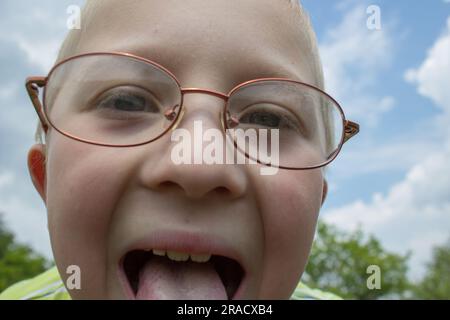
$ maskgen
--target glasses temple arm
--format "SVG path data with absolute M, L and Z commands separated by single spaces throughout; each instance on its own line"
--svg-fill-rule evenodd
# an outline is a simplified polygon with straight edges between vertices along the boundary
M 48 125 L 44 115 L 43 108 L 41 103 L 39 99 L 39 89 L 45 87 L 47 80 L 45 77 L 30 77 L 26 79 L 26 87 L 28 94 L 40 120 L 44 131 L 46 134 L 48 130 Z

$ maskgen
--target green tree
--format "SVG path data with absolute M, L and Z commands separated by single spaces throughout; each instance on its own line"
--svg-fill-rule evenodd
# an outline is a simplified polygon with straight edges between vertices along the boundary
M 424 299 L 441 299 L 446 300 L 450 299 L 450 238 L 447 243 L 441 246 L 438 246 L 433 249 L 433 256 L 431 261 L 428 265 L 425 275 L 414 290 L 415 298 Z
M 303 279 L 305 283 L 311 286 L 334 293 L 346 299 L 407 298 L 411 288 L 407 276 L 407 265 L 410 254 L 403 256 L 386 251 L 377 239 L 372 236 L 366 237 L 360 229 L 347 233 L 340 230 L 333 226 L 320 222 L 317 234 Z M 367 282 L 373 273 L 369 273 L 367 268 L 372 265 L 379 267 L 380 273 L 380 288 L 368 288 Z
M 8 230 L 6 228 L 2 220 L 2 217 L 0 213 L 0 293 L 9 286 L 19 281 L 35 276 L 50 267 L 50 263 L 42 256 L 36 253 L 28 246 L 16 242 L 13 234 Z

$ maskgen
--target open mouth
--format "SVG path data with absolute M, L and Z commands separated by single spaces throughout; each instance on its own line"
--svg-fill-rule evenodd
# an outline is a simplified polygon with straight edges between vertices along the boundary
M 134 250 L 127 253 L 122 259 L 122 268 L 130 288 L 136 299 L 150 300 L 155 299 L 226 299 L 230 300 L 234 298 L 244 277 L 244 268 L 234 259 L 218 255 L 202 254 L 192 254 L 180 252 L 160 250 L 152 250 Z

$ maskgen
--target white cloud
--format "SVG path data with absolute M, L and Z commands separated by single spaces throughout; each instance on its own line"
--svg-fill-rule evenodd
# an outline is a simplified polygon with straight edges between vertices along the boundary
M 371 93 L 375 82 L 381 71 L 389 65 L 394 49 L 391 37 L 392 33 L 388 24 L 384 23 L 381 30 L 368 30 L 366 22 L 368 17 L 366 13 L 366 6 L 359 5 L 349 9 L 341 23 L 330 30 L 319 45 L 324 68 L 327 89 L 343 106 L 345 111 L 349 118 L 354 117 L 368 125 L 375 126 L 381 115 L 391 110 L 395 104 L 394 98 L 390 96 L 383 96 L 379 97 Z
M 6 196 L 0 196 L 0 213 L 4 213 L 4 220 L 8 228 L 14 231 L 16 238 L 19 242 L 27 244 L 34 248 L 35 250 L 49 258 L 52 258 L 52 254 L 51 249 L 44 204 L 38 201 L 33 200 L 34 197 L 29 196 L 25 199 L 19 194 L 15 195 L 9 194 Z M 26 188 L 26 191 L 31 192 L 36 192 L 30 188 Z
M 80 5 L 85 0 L 68 0 L 60 1 L 42 0 L 38 3 L 30 0 L 15 1 L 9 0 L 5 0 L 2 4 L 2 18 L 0 21 L 0 40 L 4 40 L 13 41 L 27 56 L 28 62 L 36 66 L 40 72 L 48 72 L 55 60 L 61 42 L 68 30 L 66 26 L 66 21 L 68 17 L 67 10 L 68 6 L 74 4 Z
M 389 249 L 404 252 L 411 249 L 414 253 L 412 264 L 412 275 L 416 277 L 423 271 L 422 263 L 430 257 L 432 246 L 444 242 L 450 235 L 450 183 L 448 176 L 450 169 L 450 148 L 444 152 L 432 154 L 422 162 L 413 167 L 404 180 L 391 188 L 386 195 L 378 193 L 374 194 L 370 202 L 357 201 L 343 207 L 330 210 L 324 214 L 324 219 L 341 227 L 348 230 L 355 229 L 359 224 L 364 230 L 376 234 Z
M 26 55 L 30 63 L 36 66 L 43 72 L 47 73 L 50 69 L 54 63 L 61 43 L 61 39 L 59 37 L 54 39 L 49 39 L 46 41 L 38 41 L 25 37 L 21 35 L 17 35 L 11 38 L 16 42 L 18 46 Z
M 366 141 L 363 143 L 357 143 L 357 146 L 348 147 L 341 153 L 330 171 L 335 179 L 350 179 L 356 176 L 372 174 L 377 174 L 381 172 L 404 172 L 422 160 L 426 154 L 431 154 L 442 149 L 442 140 L 438 134 L 431 132 L 427 132 L 420 134 L 420 129 L 416 132 L 410 131 L 407 135 L 400 137 L 392 137 L 390 140 L 383 143 Z
M 431 256 L 431 247 L 445 241 L 450 235 L 450 135 L 441 142 L 441 148 L 430 153 L 423 153 L 420 161 L 409 170 L 404 180 L 391 187 L 387 193 L 376 193 L 369 202 L 357 201 L 339 208 L 330 210 L 324 214 L 324 219 L 346 229 L 353 229 L 360 224 L 364 230 L 371 232 L 378 236 L 388 248 L 401 251 L 412 250 L 414 254 L 412 260 L 412 274 L 416 279 L 423 271 L 423 264 Z M 448 87 L 450 80 L 450 16 L 447 21 L 447 27 L 444 34 L 439 37 L 428 53 L 427 57 L 419 68 L 408 70 L 404 78 L 417 85 L 418 93 L 432 100 L 441 111 L 436 121 L 436 131 L 450 127 L 450 97 Z
M 39 252 L 51 258 L 51 250 L 48 232 L 46 229 L 46 223 L 44 205 L 30 184 L 28 179 L 25 180 L 23 176 L 17 177 L 15 172 L 2 169 L 0 172 L 0 212 L 1 216 L 8 228 L 14 231 L 17 238 L 20 242 L 29 244 Z M 15 190 L 25 190 L 24 194 Z
M 429 50 L 427 60 L 417 69 L 410 69 L 405 74 L 405 79 L 409 82 L 417 85 L 419 94 L 432 100 L 444 113 L 440 120 L 438 119 L 440 127 L 444 129 L 446 134 L 450 136 L 450 92 L 449 88 L 450 80 L 450 16 L 447 20 L 447 27 L 444 33 L 436 42 L 433 47 Z
M 8 172 L 4 171 L 2 172 L 0 172 L 0 190 L 4 187 L 10 185 L 14 180 L 14 175 L 12 172 Z

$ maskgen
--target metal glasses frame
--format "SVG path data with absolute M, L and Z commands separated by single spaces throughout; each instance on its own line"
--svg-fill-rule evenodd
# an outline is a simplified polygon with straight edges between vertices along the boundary
M 275 81 L 295 83 L 307 87 L 324 95 L 331 100 L 335 104 L 339 111 L 343 122 L 343 130 L 341 140 L 337 148 L 327 161 L 315 166 L 296 168 L 276 166 L 281 169 L 292 170 L 305 170 L 314 169 L 326 166 L 334 160 L 340 152 L 344 144 L 358 133 L 360 128 L 359 124 L 346 119 L 343 109 L 337 101 L 323 90 L 312 85 L 302 82 L 285 78 L 260 78 L 244 82 L 236 86 L 227 94 L 213 90 L 202 88 L 189 87 L 183 88 L 175 75 L 169 70 L 163 66 L 151 60 L 132 54 L 124 52 L 93 52 L 73 56 L 63 60 L 52 67 L 52 68 L 46 77 L 38 76 L 34 76 L 26 78 L 26 89 L 29 96 L 41 123 L 43 129 L 46 134 L 50 126 L 63 135 L 67 137 L 81 142 L 99 146 L 114 147 L 118 148 L 140 146 L 153 142 L 177 127 L 183 116 L 185 107 L 183 102 L 185 94 L 196 93 L 201 93 L 215 96 L 223 99 L 225 103 L 221 121 L 224 132 L 233 125 L 226 118 L 228 106 L 228 102 L 233 93 L 243 87 L 251 84 L 269 81 Z M 180 91 L 181 95 L 180 105 L 175 107 L 180 107 L 179 113 L 165 114 L 168 118 L 172 116 L 172 123 L 165 131 L 155 138 L 149 140 L 138 144 L 122 145 L 114 145 L 98 143 L 93 141 L 86 140 L 68 133 L 56 127 L 51 121 L 47 114 L 46 99 L 46 86 L 53 72 L 60 66 L 69 61 L 88 56 L 114 56 L 127 57 L 133 59 L 152 65 L 165 72 L 175 81 Z M 39 98 L 39 89 L 43 87 L 43 103 Z M 269 164 L 262 163 L 257 160 L 260 164 L 271 166 Z M 249 154 L 244 154 L 249 158 Z

